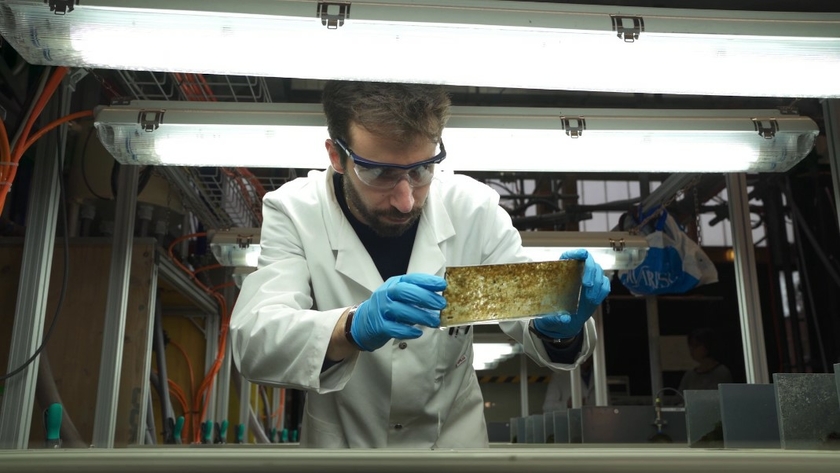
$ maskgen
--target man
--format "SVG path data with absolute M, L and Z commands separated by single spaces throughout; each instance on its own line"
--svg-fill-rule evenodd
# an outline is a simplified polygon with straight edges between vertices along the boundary
M 325 145 L 332 167 L 296 180 L 265 196 L 259 269 L 246 278 L 233 313 L 230 330 L 234 360 L 242 374 L 254 382 L 307 390 L 300 442 L 302 446 L 334 448 L 351 447 L 455 448 L 488 446 L 481 392 L 472 365 L 472 333 L 468 330 L 439 330 L 439 310 L 445 307 L 443 274 L 447 265 L 471 265 L 528 261 L 522 252 L 520 237 L 492 189 L 467 177 L 435 172 L 435 165 L 446 157 L 441 135 L 449 113 L 450 98 L 438 86 L 344 82 L 328 82 L 322 99 L 330 136 Z M 609 292 L 609 281 L 587 253 L 581 250 L 569 256 L 587 260 L 579 313 L 551 315 L 534 320 L 501 323 L 503 331 L 522 343 L 527 353 L 539 363 L 555 369 L 571 369 L 591 352 L 596 340 L 590 314 Z

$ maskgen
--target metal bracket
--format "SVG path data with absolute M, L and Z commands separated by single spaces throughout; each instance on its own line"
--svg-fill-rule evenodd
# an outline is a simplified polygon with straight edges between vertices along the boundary
M 799 109 L 794 106 L 790 105 L 788 106 L 780 106 L 777 108 L 782 115 L 799 115 Z
M 138 114 L 138 124 L 147 132 L 152 132 L 156 130 L 163 121 L 164 110 L 141 110 Z
M 321 19 L 321 23 L 329 29 L 336 29 L 339 27 L 343 26 L 345 20 L 349 17 L 349 13 L 351 4 L 348 2 L 318 2 L 317 7 L 317 16 Z M 338 14 L 330 14 L 328 10 L 331 7 L 338 7 Z
M 88 75 L 88 70 L 84 68 L 78 68 L 71 71 L 71 73 L 67 77 L 67 84 L 71 91 L 74 92 L 76 91 L 76 86 L 84 77 Z
M 44 2 L 49 4 L 50 11 L 57 15 L 63 15 L 74 10 L 75 6 L 79 4 L 79 0 L 44 0 Z
M 119 96 L 112 98 L 110 101 L 110 105 L 113 106 L 118 106 L 123 105 L 121 106 L 130 105 L 131 103 L 131 97 L 127 96 Z
M 236 240 L 237 242 L 238 247 L 244 249 L 249 247 L 253 242 L 253 235 L 238 235 Z
M 641 32 L 644 31 L 644 21 L 642 17 L 632 16 L 628 16 L 610 15 L 612 24 L 612 29 L 616 32 L 618 37 L 629 43 L 633 42 L 639 38 Z M 632 21 L 633 27 L 624 26 L 624 20 Z
M 609 241 L 611 248 L 615 251 L 619 252 L 623 251 L 626 247 L 625 239 L 621 238 L 617 240 L 610 238 Z
M 770 139 L 774 138 L 776 133 L 779 129 L 778 122 L 774 119 L 766 119 L 766 125 L 761 119 L 753 118 L 752 120 L 755 128 L 759 135 L 766 139 Z
M 582 131 L 586 129 L 586 125 L 584 117 L 570 117 L 560 116 L 562 127 L 566 132 L 567 135 L 573 138 L 577 138 L 582 135 Z M 577 123 L 574 124 L 570 123 L 573 121 Z

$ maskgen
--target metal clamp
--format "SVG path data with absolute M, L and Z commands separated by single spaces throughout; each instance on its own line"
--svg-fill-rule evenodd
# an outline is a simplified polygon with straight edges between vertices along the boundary
M 76 86 L 82 79 L 88 75 L 88 70 L 84 68 L 76 68 L 70 72 L 67 76 L 67 85 L 72 92 L 76 92 Z
M 612 29 L 616 32 L 618 37 L 629 43 L 633 42 L 639 38 L 641 32 L 644 31 L 644 21 L 642 17 L 630 16 L 610 15 L 612 24 Z M 633 27 L 624 26 L 624 20 L 632 21 Z
M 575 139 L 582 135 L 582 131 L 586 129 L 586 125 L 584 117 L 569 117 L 561 116 L 560 118 L 562 127 L 566 132 L 567 136 L 569 136 Z M 570 123 L 573 121 L 577 122 L 574 124 Z
M 339 27 L 343 26 L 345 20 L 349 17 L 349 13 L 351 4 L 348 2 L 318 2 L 317 7 L 317 16 L 321 19 L 321 23 L 329 29 L 336 29 Z M 328 10 L 331 7 L 338 7 L 338 14 L 330 14 Z
M 238 235 L 236 240 L 237 242 L 238 247 L 244 249 L 249 247 L 253 242 L 253 235 Z
M 159 127 L 162 122 L 165 111 L 163 110 L 141 110 L 138 114 L 138 123 L 145 132 L 153 132 Z
M 767 119 L 765 124 L 762 120 L 757 118 L 753 118 L 752 120 L 755 128 L 759 135 L 766 139 L 770 139 L 774 138 L 776 133 L 780 129 L 777 120 L 773 119 Z
M 609 242 L 609 243 L 611 247 L 614 251 L 620 252 L 625 250 L 626 246 L 626 241 L 622 238 L 616 240 L 610 237 Z
M 44 2 L 49 4 L 50 11 L 57 15 L 63 15 L 74 10 L 75 6 L 79 4 L 79 0 L 44 0 Z

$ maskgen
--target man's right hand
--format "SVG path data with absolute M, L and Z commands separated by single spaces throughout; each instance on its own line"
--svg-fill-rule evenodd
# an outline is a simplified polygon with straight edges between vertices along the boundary
M 413 325 L 421 325 L 435 328 L 440 326 L 440 310 L 446 306 L 446 300 L 437 293 L 445 289 L 446 281 L 439 276 L 418 273 L 391 277 L 372 294 L 370 298 L 362 303 L 356 311 L 350 329 L 351 336 L 358 346 L 367 351 L 373 351 L 381 347 L 391 339 L 414 339 L 422 336 L 422 331 Z

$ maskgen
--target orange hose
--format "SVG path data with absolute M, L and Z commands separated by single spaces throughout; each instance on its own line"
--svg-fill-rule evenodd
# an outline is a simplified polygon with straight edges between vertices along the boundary
M 170 340 L 169 344 L 176 348 L 182 355 L 186 363 L 188 369 L 189 377 L 189 399 L 191 399 L 195 391 L 195 380 L 193 367 L 190 359 L 186 351 L 181 345 L 174 341 Z
M 44 88 L 43 92 L 36 101 L 31 114 L 24 126 L 15 150 L 10 150 L 10 162 L 15 164 L 10 166 L 10 170 L 4 174 L 4 184 L 0 185 L 0 212 L 2 212 L 6 198 L 17 172 L 17 164 L 23 153 L 17 154 L 17 147 L 27 142 L 32 127 L 49 100 L 57 89 L 61 81 L 68 72 L 67 67 L 57 67 Z
M 31 138 L 27 140 L 25 144 L 16 151 L 16 160 L 19 160 L 25 152 L 27 150 L 39 139 L 50 131 L 59 126 L 70 121 L 86 117 L 92 117 L 95 113 L 91 110 L 83 111 L 73 113 L 58 119 L 50 123 L 34 134 Z
M 6 171 L 4 167 L 10 166 L 12 162 L 11 156 L 11 152 L 8 134 L 4 122 L 0 119 L 0 183 L 6 182 L 6 173 L 11 171 Z

